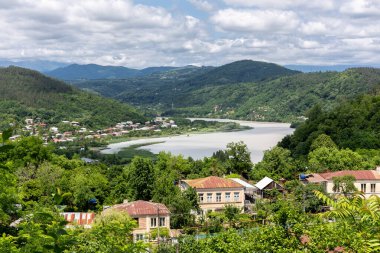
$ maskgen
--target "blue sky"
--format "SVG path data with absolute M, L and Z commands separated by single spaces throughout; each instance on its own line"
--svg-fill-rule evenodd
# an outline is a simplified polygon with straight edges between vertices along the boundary
M 372 65 L 380 63 L 380 0 L 326 0 L 320 1 L 298 0 L 126 0 L 0 0 L 0 25 L 2 29 L 0 36 L 0 59 L 19 60 L 37 59 L 73 63 L 95 63 L 105 65 L 119 65 L 138 68 L 164 65 L 179 66 L 191 64 L 200 65 L 221 65 L 235 60 L 248 59 L 287 64 L 333 65 L 337 64 Z

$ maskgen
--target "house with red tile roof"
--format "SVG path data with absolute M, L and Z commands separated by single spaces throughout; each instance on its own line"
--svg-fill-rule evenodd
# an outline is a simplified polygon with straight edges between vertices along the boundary
M 245 198 L 244 191 L 245 187 L 241 184 L 231 179 L 224 178 L 213 176 L 208 176 L 210 177 L 188 180 L 184 180 L 180 181 L 180 186 L 182 190 L 192 187 L 196 190 L 199 198 L 200 207 L 203 211 L 203 213 L 207 213 L 209 211 L 220 211 L 224 209 L 225 205 L 230 204 L 238 207 L 243 209 L 244 205 Z
M 127 202 L 115 205 L 105 211 L 110 209 L 124 212 L 128 213 L 130 217 L 137 221 L 138 227 L 133 230 L 133 235 L 134 241 L 143 240 L 149 240 L 150 236 L 151 229 L 157 229 L 157 230 L 165 228 L 169 231 L 170 236 L 170 212 L 168 208 L 163 204 L 146 201 L 138 200 L 139 201 Z
M 78 226 L 82 226 L 85 228 L 91 228 L 95 217 L 95 213 L 74 212 L 61 212 L 60 215 L 64 217 L 64 219 L 69 223 L 65 226 L 68 227 Z
M 319 173 L 314 173 L 306 176 L 304 182 L 309 183 L 315 183 L 323 185 L 327 193 L 332 194 L 338 194 L 340 193 L 333 190 L 334 183 L 333 185 L 333 179 L 336 177 L 348 176 L 349 175 L 354 177 L 356 181 L 354 183 L 355 187 L 364 194 L 365 197 L 367 198 L 372 195 L 376 195 L 380 196 L 380 174 L 379 169 L 373 170 L 346 170 L 333 172 Z

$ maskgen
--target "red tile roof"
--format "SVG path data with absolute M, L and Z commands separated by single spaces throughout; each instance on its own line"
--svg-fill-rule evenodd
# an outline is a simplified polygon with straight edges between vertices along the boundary
M 338 177 L 350 175 L 354 176 L 356 180 L 380 180 L 380 173 L 375 170 L 343 170 L 345 171 L 327 172 L 328 173 L 313 174 L 314 178 L 316 178 L 320 179 L 320 177 L 326 180 L 330 180 L 334 177 Z M 308 178 L 308 182 L 309 181 L 313 182 L 313 178 Z
M 190 186 L 199 189 L 221 188 L 245 188 L 242 185 L 232 180 L 218 177 L 214 176 L 210 176 L 210 177 L 196 179 L 190 180 L 182 180 Z
M 136 216 L 153 215 L 157 215 L 159 211 L 160 216 L 161 215 L 166 215 L 170 214 L 170 212 L 168 208 L 163 204 L 146 201 L 138 200 L 140 201 L 137 201 L 115 205 L 111 208 L 121 211 L 124 211 L 128 213 L 131 217 Z

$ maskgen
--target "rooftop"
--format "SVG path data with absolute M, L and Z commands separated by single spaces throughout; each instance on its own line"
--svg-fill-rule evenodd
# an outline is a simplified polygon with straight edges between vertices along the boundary
M 274 181 L 272 179 L 268 177 L 265 177 L 257 183 L 256 184 L 255 186 L 261 190 L 262 190 L 271 183 Z
M 240 184 L 230 179 L 227 179 L 214 176 L 208 176 L 210 177 L 196 179 L 190 180 L 182 180 L 190 186 L 199 189 L 221 188 L 243 188 L 243 185 Z
M 131 216 L 135 216 L 152 215 L 166 215 L 171 214 L 169 210 L 164 204 L 151 202 L 147 201 L 137 200 L 139 201 L 136 201 L 125 203 L 114 205 L 111 209 L 128 212 L 127 213 Z
M 326 180 L 330 180 L 334 177 L 338 177 L 350 175 L 354 176 L 356 180 L 380 180 L 380 173 L 375 170 L 342 170 L 344 171 L 329 172 L 325 173 L 313 174 L 313 176 L 316 175 L 318 175 Z

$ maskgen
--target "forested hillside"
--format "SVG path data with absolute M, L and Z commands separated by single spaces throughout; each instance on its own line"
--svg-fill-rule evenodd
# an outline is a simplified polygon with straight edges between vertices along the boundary
M 144 76 L 149 75 L 154 73 L 158 73 L 168 71 L 177 68 L 173 67 L 154 67 L 146 68 L 141 70 L 129 68 L 121 66 L 102 66 L 94 64 L 81 65 L 77 64 L 70 64 L 72 65 L 62 67 L 45 73 L 51 76 L 63 80 L 77 80 L 86 79 L 90 80 L 97 79 L 123 79 L 133 77 Z
M 2 127 L 11 123 L 23 121 L 27 117 L 38 117 L 48 123 L 55 123 L 64 120 L 73 120 L 81 122 L 84 126 L 97 127 L 109 126 L 117 122 L 128 120 L 140 121 L 145 119 L 137 111 L 130 106 L 110 99 L 106 99 L 96 95 L 78 90 L 75 88 L 60 81 L 44 76 L 38 72 L 17 67 L 0 68 L 0 116 Z
M 140 108 L 148 108 L 163 115 L 215 117 L 270 121 L 297 121 L 314 105 L 319 103 L 325 109 L 329 109 L 347 99 L 353 98 L 361 94 L 373 94 L 380 89 L 380 69 L 372 68 L 354 68 L 341 72 L 328 72 L 302 73 L 284 68 L 278 65 L 269 63 L 244 60 L 224 65 L 220 67 L 201 67 L 189 66 L 151 74 L 146 76 L 124 79 L 108 79 L 73 81 L 74 85 L 82 89 L 93 91 L 102 95 L 130 103 Z
M 308 154 L 312 149 L 312 144 L 319 135 L 325 134 L 331 137 L 332 141 L 340 148 L 349 148 L 353 150 L 362 149 L 380 149 L 380 95 L 371 96 L 365 95 L 359 98 L 343 103 L 329 111 L 322 110 L 320 106 L 315 106 L 308 114 L 308 120 L 299 126 L 293 134 L 283 139 L 279 145 L 290 150 L 296 156 Z
M 175 110 L 166 112 L 169 114 L 176 114 L 200 116 L 207 115 L 221 117 L 273 121 L 281 120 L 289 121 L 296 120 L 296 117 L 303 116 L 314 104 L 320 104 L 324 109 L 329 109 L 347 99 L 354 98 L 360 94 L 375 93 L 380 89 L 380 69 L 360 68 L 355 69 L 351 69 L 341 73 L 333 72 L 317 73 L 299 74 L 264 82 L 233 84 L 218 86 L 211 86 L 173 95 L 173 102 L 175 106 Z M 133 101 L 132 97 L 127 97 Z

